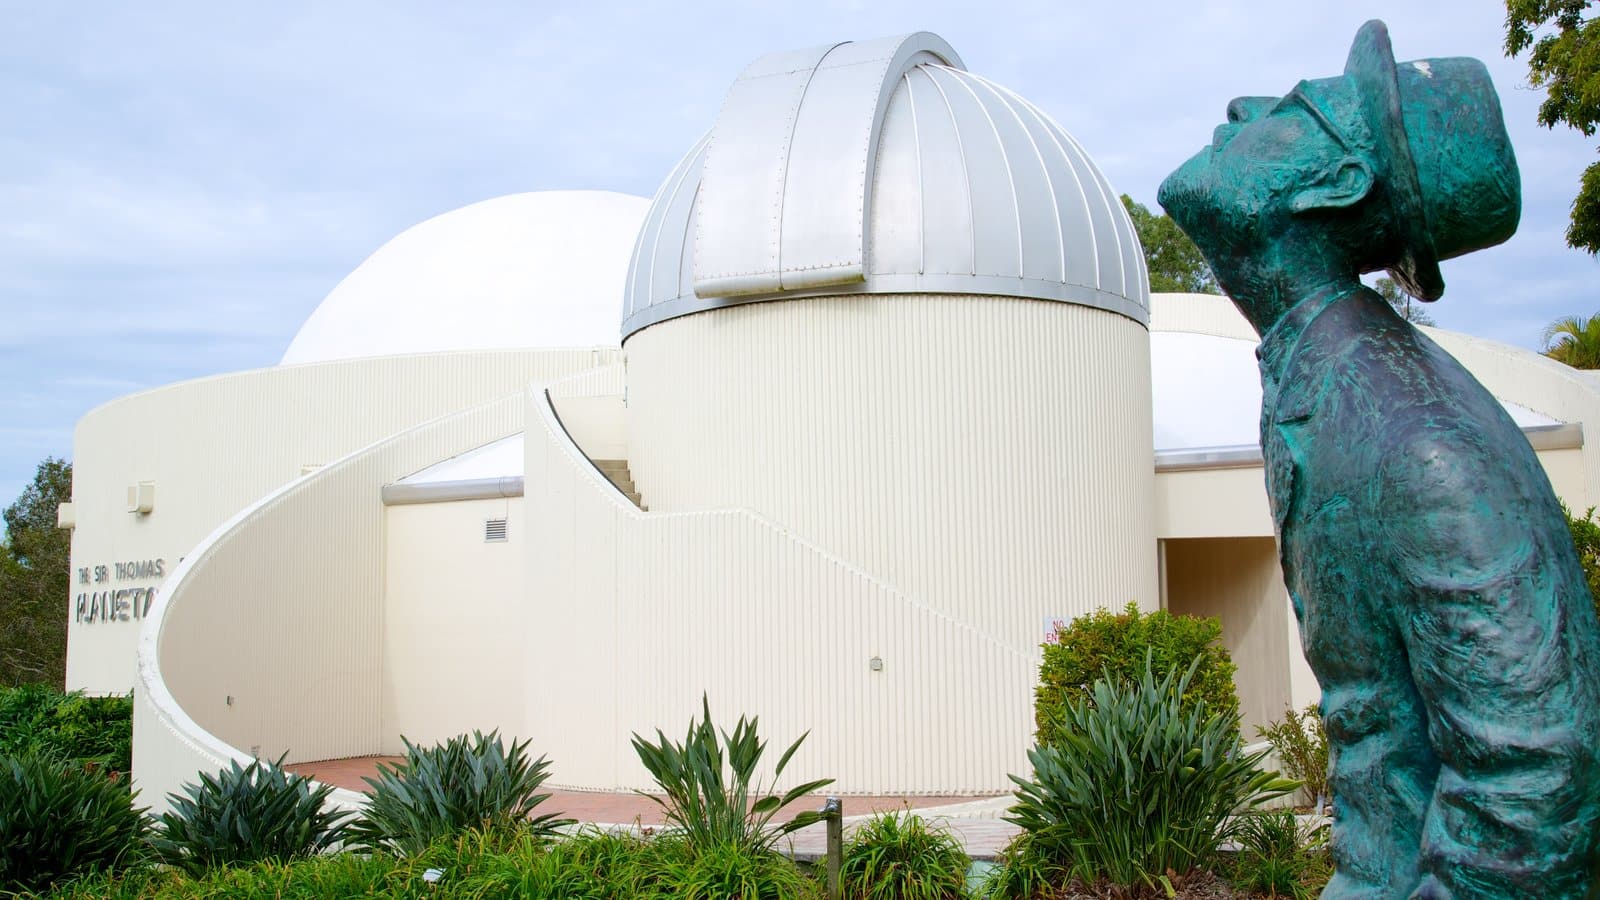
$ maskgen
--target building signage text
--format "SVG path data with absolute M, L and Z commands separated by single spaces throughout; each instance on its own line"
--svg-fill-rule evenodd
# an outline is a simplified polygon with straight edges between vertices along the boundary
M 123 586 L 123 582 L 157 580 L 165 577 L 165 559 L 153 559 L 77 568 L 77 583 L 80 588 L 88 588 L 77 593 L 74 599 L 74 622 L 87 623 L 139 620 L 147 615 L 157 591 L 155 586 Z

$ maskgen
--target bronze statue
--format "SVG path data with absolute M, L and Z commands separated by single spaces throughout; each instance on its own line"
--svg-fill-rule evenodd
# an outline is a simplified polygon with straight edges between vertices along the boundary
M 1335 871 L 1324 898 L 1555 898 L 1594 896 L 1597 822 L 1600 816 L 1600 626 L 1561 510 L 1533 450 L 1501 405 L 1463 367 L 1359 282 L 1359 273 L 1387 269 L 1412 296 L 1433 301 L 1444 292 L 1438 261 L 1498 243 L 1513 234 L 1520 211 L 1520 181 L 1493 86 L 1481 62 L 1460 57 L 1395 63 L 1384 24 L 1370 21 L 1359 30 L 1343 76 L 1303 81 L 1282 98 L 1241 97 L 1231 102 L 1213 141 L 1161 185 L 1160 202 L 1202 249 L 1221 284 L 1263 337 L 1258 352 L 1264 387 L 1261 438 L 1282 563 L 1307 657 L 1321 684 L 1330 745 Z

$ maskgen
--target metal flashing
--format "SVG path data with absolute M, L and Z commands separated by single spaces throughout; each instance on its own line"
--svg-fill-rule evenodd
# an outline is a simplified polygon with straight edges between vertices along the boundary
M 390 506 L 474 500 L 522 497 L 524 493 L 524 476 L 504 476 L 499 477 L 412 484 L 404 483 L 394 483 L 383 485 L 380 492 L 383 505 Z
M 1240 445 L 1224 447 L 1191 448 L 1157 451 L 1155 455 L 1155 472 L 1171 472 L 1259 467 L 1263 464 L 1263 457 L 1259 445 Z
M 995 276 L 946 274 L 894 274 L 871 275 L 861 284 L 749 297 L 703 298 L 691 295 L 677 297 L 647 305 L 630 315 L 623 323 L 623 340 L 649 326 L 681 316 L 744 304 L 815 297 L 917 295 L 937 294 L 991 296 L 1071 303 L 1113 312 L 1148 326 L 1149 311 L 1134 301 L 1113 293 L 1060 282 Z
M 1535 451 L 1570 449 L 1580 449 L 1585 445 L 1581 422 L 1570 422 L 1547 425 L 1527 426 L 1521 429 Z

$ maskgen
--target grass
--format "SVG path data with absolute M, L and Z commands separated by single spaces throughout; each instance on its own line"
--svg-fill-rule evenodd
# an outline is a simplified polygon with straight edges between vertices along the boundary
M 907 812 L 876 815 L 856 828 L 845 847 L 841 870 L 841 883 L 844 895 L 853 900 L 956 900 L 966 896 L 966 881 L 971 862 L 958 840 L 947 831 L 931 826 L 919 816 Z
M 1230 879 L 1236 887 L 1269 897 L 1307 900 L 1318 895 L 1333 873 L 1328 850 L 1327 825 L 1306 826 L 1289 811 L 1271 811 L 1236 817 L 1233 833 L 1239 848 L 1232 861 Z
M 470 898 L 528 897 L 574 900 L 715 900 L 813 900 L 823 895 L 820 883 L 787 858 L 772 852 L 730 844 L 695 849 L 683 838 L 669 835 L 648 839 L 588 829 L 553 840 L 537 829 L 518 825 L 467 830 L 438 840 L 409 857 L 351 852 L 285 861 L 264 861 L 191 873 L 179 868 L 148 865 L 112 873 L 92 873 L 57 886 L 52 893 L 18 895 L 64 900 L 132 900 L 224 898 L 274 898 L 308 900 L 330 897 L 387 897 L 447 900 Z

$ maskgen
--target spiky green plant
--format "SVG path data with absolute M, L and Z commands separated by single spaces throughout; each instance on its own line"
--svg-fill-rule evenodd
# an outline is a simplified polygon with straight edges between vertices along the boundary
M 324 808 L 333 788 L 283 770 L 281 755 L 277 761 L 254 760 L 242 768 L 236 759 L 216 774 L 200 773 L 198 783 L 185 783 L 181 794 L 168 794 L 169 810 L 162 814 L 151 843 L 162 860 L 197 874 L 216 866 L 270 860 L 279 862 L 318 854 L 343 841 L 349 814 Z
M 841 883 L 844 896 L 853 900 L 957 900 L 966 896 L 966 875 L 972 863 L 957 839 L 946 830 L 930 827 L 924 819 L 912 813 L 890 813 L 879 814 L 857 827 L 845 848 L 841 868 Z
M 516 826 L 540 835 L 550 835 L 573 821 L 550 814 L 533 815 L 535 809 L 552 795 L 537 792 L 549 775 L 549 763 L 544 756 L 532 761 L 527 754 L 528 741 L 512 742 L 508 750 L 496 731 L 485 734 L 475 731 L 471 737 L 457 736 L 435 747 L 419 747 L 402 738 L 407 754 L 400 765 L 379 764 L 377 776 L 364 779 L 369 786 L 367 805 L 349 828 L 350 842 L 356 846 L 409 856 L 419 852 L 439 838 L 472 828 Z
M 775 783 L 808 734 L 803 734 L 780 756 L 774 771 L 774 784 L 767 788 L 753 781 L 767 744 L 757 735 L 759 718 L 740 717 L 732 734 L 718 731 L 711 721 L 708 699 L 703 695 L 703 719 L 691 721 L 683 743 L 674 742 L 658 729 L 656 743 L 634 733 L 631 743 L 666 798 L 650 797 L 663 807 L 666 817 L 695 849 L 729 845 L 760 851 L 770 850 L 780 837 L 821 820 L 820 812 L 802 811 L 790 821 L 773 826 L 772 819 L 782 807 L 833 782 L 828 778 L 805 783 L 779 794 Z
M 1241 753 L 1231 716 L 1209 714 L 1204 704 L 1185 706 L 1181 700 L 1199 661 L 1157 680 L 1148 655 L 1142 677 L 1129 684 L 1109 675 L 1092 685 L 1092 701 L 1070 701 L 1055 745 L 1029 750 L 1033 778 L 1014 777 L 1017 801 L 1006 818 L 1029 833 L 1031 850 L 1090 882 L 1105 879 L 1119 886 L 1155 888 L 1168 871 L 1182 875 L 1213 860 L 1231 814 L 1298 788 L 1299 784 L 1258 767 L 1267 752 Z
M 0 756 L 0 893 L 41 890 L 50 885 L 95 870 L 107 870 L 136 857 L 148 826 L 143 809 L 134 808 L 134 796 L 125 779 L 114 779 L 104 772 L 44 755 Z
M 1236 887 L 1261 895 L 1307 900 L 1318 895 L 1333 871 L 1328 851 L 1328 829 L 1326 824 L 1305 824 L 1287 810 L 1247 814 L 1236 818 L 1232 831 L 1238 849 L 1232 866 L 1232 881 Z

